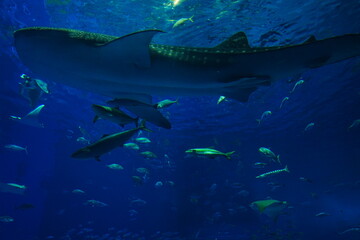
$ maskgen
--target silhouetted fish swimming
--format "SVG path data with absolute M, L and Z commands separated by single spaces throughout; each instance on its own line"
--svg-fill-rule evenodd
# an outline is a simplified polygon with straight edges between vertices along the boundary
M 302 44 L 287 46 L 256 48 L 250 48 L 246 35 L 242 32 L 238 32 L 217 46 L 210 48 L 187 47 L 150 44 L 154 35 L 163 31 L 157 30 L 148 30 L 136 32 L 120 37 L 74 30 L 42 27 L 33 27 L 18 30 L 14 33 L 16 49 L 21 59 L 31 70 L 42 78 L 65 84 L 70 86 L 116 98 L 132 99 L 141 101 L 154 94 L 159 95 L 195 96 L 204 95 L 224 96 L 241 101 L 247 101 L 250 94 L 260 86 L 267 85 L 277 80 L 301 73 L 307 70 L 340 61 L 360 55 L 360 34 L 351 34 L 320 40 L 311 37 Z

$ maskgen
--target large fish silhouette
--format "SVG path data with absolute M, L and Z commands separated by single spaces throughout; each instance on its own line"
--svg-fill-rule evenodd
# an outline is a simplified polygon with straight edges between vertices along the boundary
M 239 32 L 213 48 L 186 47 L 150 44 L 153 36 L 162 31 L 158 30 L 145 30 L 119 37 L 74 30 L 40 27 L 33 27 L 17 30 L 14 34 L 16 48 L 19 56 L 25 65 L 36 74 L 45 79 L 116 98 L 125 98 L 148 102 L 151 95 L 197 96 L 204 95 L 224 96 L 241 101 L 247 101 L 250 94 L 262 85 L 268 85 L 277 80 L 301 73 L 307 70 L 340 61 L 360 55 L 360 34 L 351 34 L 320 40 L 311 37 L 302 44 L 287 46 L 256 48 L 250 47 L 246 36 L 243 32 Z

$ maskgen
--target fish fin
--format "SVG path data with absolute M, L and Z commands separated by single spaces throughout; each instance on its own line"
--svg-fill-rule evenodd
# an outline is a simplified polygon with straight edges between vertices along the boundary
M 225 153 L 226 158 L 229 160 L 231 160 L 231 156 L 234 152 L 235 154 L 235 151 L 230 151 L 232 152 Z
M 36 118 L 36 120 L 38 116 L 45 105 L 39 105 L 39 106 L 30 112 L 24 117 L 23 116 L 23 120 L 25 118 Z
M 36 84 L 41 90 L 47 94 L 49 94 L 49 91 L 47 87 L 47 83 L 46 83 L 43 81 L 39 79 L 34 79 L 34 80 Z
M 171 128 L 171 124 L 168 119 L 163 116 L 160 111 L 159 111 L 151 106 L 152 107 L 146 106 L 126 106 L 126 109 L 138 116 L 144 119 L 148 122 L 149 122 L 158 126 L 166 129 L 170 129 Z
M 311 43 L 316 41 L 316 39 L 314 35 L 311 35 L 303 44 Z
M 317 68 L 322 66 L 325 65 L 327 61 L 332 57 L 328 55 L 327 56 L 323 56 L 310 60 L 306 65 L 307 67 L 312 68 Z
M 258 88 L 256 87 L 253 87 L 249 88 L 240 88 L 240 89 L 227 93 L 222 94 L 224 95 L 228 98 L 229 98 L 242 102 L 247 102 L 251 93 L 255 91 Z
M 142 119 L 140 122 L 140 125 L 138 127 L 139 129 L 144 130 L 150 132 L 154 132 L 152 130 L 148 129 L 145 125 L 146 121 Z
M 109 134 L 103 134 L 103 137 L 102 135 L 101 139 L 105 137 L 109 136 Z
M 154 35 L 158 33 L 164 31 L 158 30 L 143 30 L 145 31 L 140 31 L 129 34 L 118 38 L 112 41 L 106 43 L 100 46 L 103 55 L 112 56 L 115 54 L 119 58 L 114 60 L 116 61 L 135 64 L 138 67 L 142 68 L 146 68 L 150 67 L 151 61 L 149 51 L 149 45 Z
M 220 50 L 222 49 L 226 50 L 230 49 L 235 50 L 250 50 L 250 46 L 249 45 L 248 40 L 245 33 L 243 32 L 239 32 L 237 33 L 236 33 L 229 38 L 218 45 L 213 48 L 215 48 Z
M 99 118 L 99 116 L 97 115 L 95 115 L 93 121 L 93 123 L 97 123 L 96 122 Z

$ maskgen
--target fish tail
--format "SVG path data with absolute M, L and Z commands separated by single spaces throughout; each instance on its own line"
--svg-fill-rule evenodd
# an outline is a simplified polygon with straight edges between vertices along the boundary
M 194 22 L 193 19 L 194 15 L 188 19 L 192 22 Z
M 287 165 L 286 165 L 284 169 L 285 172 L 286 170 L 286 172 L 290 173 L 290 172 Z
M 25 149 L 26 154 L 28 154 L 27 146 L 23 149 Z
M 93 121 L 93 123 L 96 123 L 99 118 L 99 116 L 97 115 L 95 115 Z
M 255 119 L 258 123 L 259 126 L 261 122 L 261 119 Z
M 234 152 L 235 154 L 235 151 L 230 151 L 232 152 L 225 153 L 226 158 L 229 160 L 231 160 L 231 156 Z
M 138 127 L 139 129 L 144 130 L 150 132 L 154 132 L 152 130 L 148 129 L 145 125 L 145 123 L 146 121 L 142 119 L 140 122 L 140 125 Z

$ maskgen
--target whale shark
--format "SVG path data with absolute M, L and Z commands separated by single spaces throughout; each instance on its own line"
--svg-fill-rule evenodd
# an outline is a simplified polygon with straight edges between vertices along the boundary
M 250 94 L 259 87 L 269 85 L 275 81 L 303 73 L 308 70 L 337 62 L 360 55 L 360 34 L 350 34 L 319 40 L 312 36 L 306 41 L 300 44 L 269 47 L 251 47 L 244 32 L 238 32 L 216 46 L 210 48 L 161 45 L 151 43 L 154 36 L 164 31 L 154 29 L 139 31 L 121 37 L 69 29 L 42 27 L 31 27 L 18 30 L 14 32 L 15 46 L 18 54 L 23 63 L 35 74 L 44 79 L 111 97 L 137 100 L 150 104 L 149 100 L 153 95 L 178 96 L 223 96 L 243 102 L 248 101 Z

